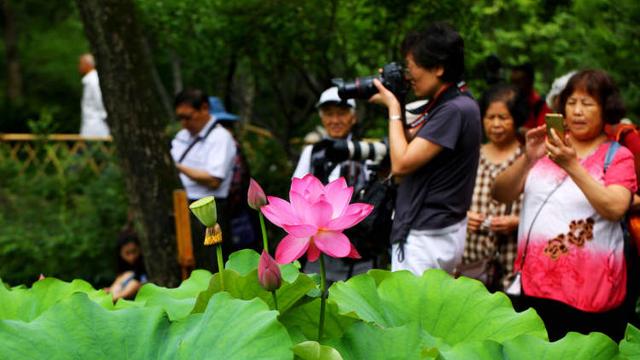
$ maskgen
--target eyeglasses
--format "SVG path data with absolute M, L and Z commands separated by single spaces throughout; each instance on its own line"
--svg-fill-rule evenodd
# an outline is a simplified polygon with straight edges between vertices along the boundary
M 176 117 L 178 121 L 188 121 L 192 120 L 195 114 L 195 112 L 191 112 L 190 114 L 178 114 Z

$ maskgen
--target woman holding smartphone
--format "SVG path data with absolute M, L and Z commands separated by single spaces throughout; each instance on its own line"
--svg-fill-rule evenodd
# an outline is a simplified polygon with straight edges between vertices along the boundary
M 524 295 L 522 305 L 534 307 L 545 323 L 551 341 L 557 340 L 570 331 L 586 333 L 599 330 L 617 341 L 622 339 L 628 317 L 623 304 L 626 294 L 626 266 L 623 251 L 624 240 L 620 221 L 629 207 L 631 197 L 637 187 L 632 154 L 627 149 L 607 140 L 604 130 L 605 123 L 617 123 L 624 114 L 624 108 L 617 88 L 608 74 L 600 70 L 584 70 L 573 75 L 560 95 L 560 108 L 565 118 L 566 133 L 563 139 L 552 129 L 550 138 L 546 136 L 545 126 L 534 128 L 526 133 L 525 155 L 495 179 L 493 197 L 502 202 L 514 201 L 524 192 L 518 235 L 518 254 L 515 264 Z

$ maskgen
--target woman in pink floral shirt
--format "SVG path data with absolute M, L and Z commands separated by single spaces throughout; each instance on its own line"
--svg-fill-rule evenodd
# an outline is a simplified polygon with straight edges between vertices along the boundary
M 515 265 L 516 271 L 520 271 L 525 304 L 534 307 L 545 323 L 550 340 L 560 339 L 570 330 L 585 333 L 600 331 L 619 341 L 623 336 L 627 320 L 623 304 L 626 293 L 626 266 L 623 251 L 624 241 L 620 222 L 629 206 L 632 194 L 636 191 L 636 179 L 632 154 L 624 147 L 617 147 L 607 140 L 604 130 L 605 123 L 617 123 L 625 113 L 618 90 L 609 76 L 601 70 L 584 70 L 574 75 L 560 95 L 560 104 L 565 120 L 566 134 L 563 138 L 553 130 L 548 138 L 545 126 L 534 128 L 527 133 L 525 155 L 497 178 L 493 190 L 494 197 L 500 201 L 513 201 L 524 191 L 524 197 L 518 232 L 518 254 Z

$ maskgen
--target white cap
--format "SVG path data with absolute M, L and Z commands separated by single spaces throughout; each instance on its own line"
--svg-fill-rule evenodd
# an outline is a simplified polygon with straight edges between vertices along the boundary
M 324 105 L 330 103 L 338 105 L 346 106 L 350 107 L 354 109 L 356 108 L 356 103 L 354 99 L 349 99 L 345 100 L 339 97 L 338 92 L 338 87 L 332 87 L 325 90 L 321 95 L 319 100 L 316 105 L 317 109 Z

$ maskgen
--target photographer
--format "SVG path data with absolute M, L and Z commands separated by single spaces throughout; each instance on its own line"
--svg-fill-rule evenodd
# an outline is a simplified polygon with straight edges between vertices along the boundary
M 346 140 L 350 142 L 353 138 L 352 130 L 357 121 L 355 110 L 356 104 L 353 99 L 343 100 L 339 97 L 337 87 L 332 87 L 323 92 L 316 106 L 323 126 L 327 133 L 326 138 L 313 145 L 309 145 L 304 148 L 293 176 L 301 178 L 310 173 L 317 177 L 325 184 L 344 176 L 348 185 L 354 187 L 354 195 L 365 186 L 368 178 L 366 165 L 364 159 L 351 160 Z M 346 279 L 353 275 L 365 272 L 372 268 L 373 260 L 364 258 L 360 261 L 348 261 L 327 257 L 325 261 L 328 279 L 333 282 Z M 319 272 L 319 262 L 305 263 L 304 272 Z
M 463 255 L 467 224 L 466 213 L 470 206 L 478 163 L 482 131 L 478 105 L 468 94 L 461 92 L 456 85 L 462 78 L 464 70 L 464 41 L 454 29 L 444 23 L 435 23 L 423 31 L 409 34 L 404 40 L 401 49 L 407 65 L 407 79 L 417 97 L 430 99 L 429 104 L 425 109 L 424 121 L 414 124 L 414 128 L 406 130 L 402 120 L 401 100 L 378 80 L 373 81 L 379 93 L 371 97 L 370 101 L 388 107 L 390 152 L 392 173 L 402 178 L 398 188 L 391 240 L 392 244 L 392 270 L 408 270 L 420 276 L 428 268 L 441 268 L 451 273 Z

